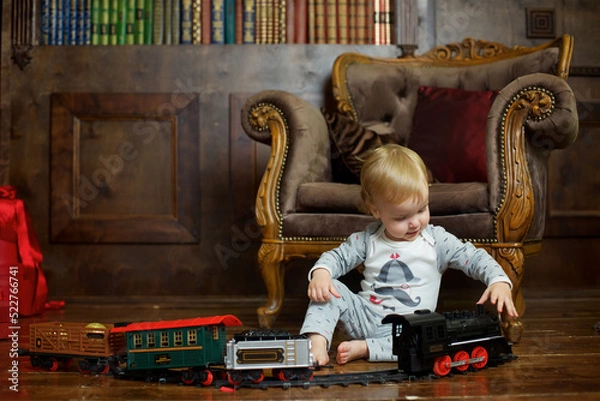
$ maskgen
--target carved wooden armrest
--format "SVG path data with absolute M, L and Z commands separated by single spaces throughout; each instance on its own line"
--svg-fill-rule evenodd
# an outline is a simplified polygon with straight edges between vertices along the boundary
M 271 146 L 270 158 L 261 182 L 257 196 L 256 213 L 258 223 L 262 226 L 264 238 L 279 238 L 282 218 L 283 214 L 293 212 L 296 204 L 297 189 L 300 184 L 310 182 L 331 181 L 330 145 L 327 126 L 321 112 L 314 106 L 295 95 L 284 91 L 266 90 L 258 93 L 249 98 L 242 109 L 242 126 L 250 137 Z
M 500 92 L 491 109 L 488 124 L 487 151 L 490 187 L 491 206 L 497 205 L 496 223 L 497 237 L 507 243 L 522 243 L 527 235 L 536 213 L 545 213 L 546 160 L 550 150 L 567 147 L 575 140 L 578 132 L 578 120 L 575 97 L 569 85 L 561 78 L 547 74 L 538 73 L 524 76 L 513 81 Z

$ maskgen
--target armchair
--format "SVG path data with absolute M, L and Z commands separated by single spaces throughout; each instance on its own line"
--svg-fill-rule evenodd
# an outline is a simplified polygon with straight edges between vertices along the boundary
M 547 159 L 550 151 L 567 146 L 575 140 L 578 130 L 578 120 L 574 94 L 566 82 L 573 48 L 573 37 L 566 35 L 538 47 L 507 47 L 501 44 L 470 39 L 435 48 L 420 56 L 395 59 L 376 58 L 350 53 L 340 54 L 333 66 L 332 85 L 338 113 L 324 113 L 293 94 L 275 90 L 264 90 L 249 98 L 242 109 L 242 126 L 250 138 L 271 145 L 270 158 L 260 184 L 256 200 L 256 218 L 262 229 L 262 244 L 257 255 L 268 296 L 267 302 L 258 309 L 259 324 L 270 328 L 280 311 L 284 297 L 284 264 L 294 258 L 314 258 L 337 245 L 353 232 L 361 230 L 373 219 L 359 211 L 360 193 L 358 181 L 340 180 L 339 167 L 352 158 L 340 144 L 349 129 L 353 134 L 354 153 L 361 150 L 354 145 L 392 141 L 414 148 L 423 157 L 433 176 L 430 192 L 431 222 L 488 251 L 500 264 L 513 282 L 513 298 L 520 314 L 524 313 L 525 305 L 521 289 L 525 257 L 540 252 L 546 204 Z M 513 341 L 519 341 L 522 330 L 521 320 L 504 318 L 505 333 Z M 480 133 L 471 123 L 479 113 Z M 462 152 L 479 140 L 481 147 Z M 366 132 L 364 140 L 357 141 L 355 136 Z

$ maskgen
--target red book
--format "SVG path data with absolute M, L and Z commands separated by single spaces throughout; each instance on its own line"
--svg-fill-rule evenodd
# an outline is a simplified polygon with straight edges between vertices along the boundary
M 243 8 L 244 10 L 243 0 L 235 0 L 235 44 L 242 44 L 243 32 Z
M 366 0 L 366 10 L 365 14 L 366 18 L 365 26 L 366 40 L 366 44 L 375 44 L 375 35 L 374 37 L 375 29 L 374 23 L 375 11 L 374 6 L 376 1 L 377 2 L 380 0 Z
M 201 38 L 201 44 L 211 44 L 211 4 L 210 0 L 201 0 L 201 31 L 202 29 Z
M 294 43 L 304 44 L 308 42 L 307 37 L 307 0 L 294 0 Z

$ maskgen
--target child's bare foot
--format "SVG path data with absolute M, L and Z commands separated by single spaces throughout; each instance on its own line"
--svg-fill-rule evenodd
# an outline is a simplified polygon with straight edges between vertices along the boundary
M 369 352 L 366 341 L 362 340 L 353 340 L 351 341 L 344 341 L 338 346 L 337 351 L 336 362 L 340 365 L 342 365 L 357 359 L 365 359 L 369 357 Z
M 308 336 L 311 341 L 311 353 L 313 354 L 313 358 L 316 363 L 321 366 L 329 364 L 329 358 L 327 346 L 327 339 L 321 335 L 317 334 L 311 334 Z

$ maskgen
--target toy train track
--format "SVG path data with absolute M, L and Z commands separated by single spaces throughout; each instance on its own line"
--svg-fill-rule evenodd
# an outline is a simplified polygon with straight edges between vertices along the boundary
M 258 383 L 251 380 L 244 380 L 239 383 L 233 384 L 226 378 L 227 371 L 218 369 L 213 371 L 216 378 L 210 385 L 223 391 L 245 388 L 257 389 L 282 388 L 282 389 L 319 387 L 326 388 L 333 386 L 347 387 L 353 385 L 369 386 L 371 384 L 399 383 L 431 379 L 439 379 L 440 377 L 432 373 L 412 374 L 405 373 L 396 369 L 343 373 L 321 374 L 305 380 L 281 380 L 276 377 L 266 377 Z M 139 380 L 147 382 L 181 384 L 181 372 L 169 371 L 154 372 L 138 372 L 134 375 L 130 372 L 123 372 L 117 376 L 122 379 Z M 506 354 L 488 361 L 487 367 L 494 367 L 518 358 L 513 354 Z M 455 372 L 459 375 L 468 373 L 464 370 Z M 201 384 L 197 384 L 198 387 L 206 387 Z

